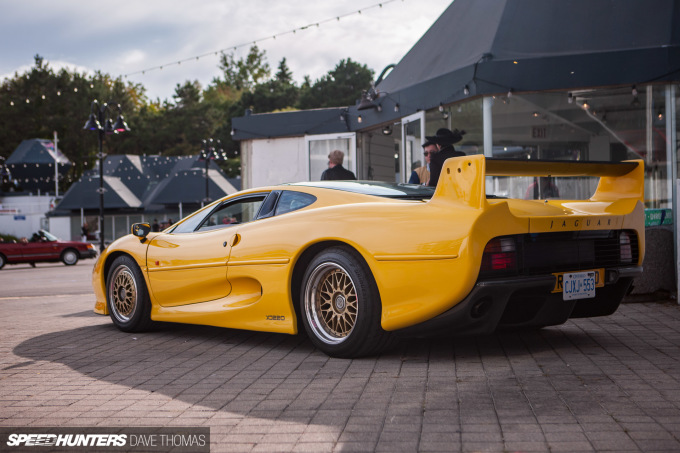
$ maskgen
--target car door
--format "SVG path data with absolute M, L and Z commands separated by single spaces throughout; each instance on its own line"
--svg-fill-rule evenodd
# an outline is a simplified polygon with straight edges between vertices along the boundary
M 308 228 L 312 226 L 295 223 L 282 223 L 279 216 L 308 206 L 316 201 L 316 197 L 305 193 L 285 190 L 273 192 L 264 203 L 256 221 L 235 228 L 235 236 L 231 242 L 232 247 L 228 264 L 228 278 L 232 288 L 235 304 L 239 306 L 245 306 L 257 302 L 263 311 L 261 317 L 276 321 L 290 320 L 292 313 L 280 302 L 286 300 L 290 285 L 288 277 L 292 257 L 298 250 L 296 234 L 302 228 Z
M 0 243 L 0 251 L 6 258 L 8 263 L 17 263 L 23 261 L 23 250 L 26 244 L 19 242 L 12 242 Z
M 30 241 L 26 246 L 24 250 L 24 261 L 46 261 L 58 259 L 62 250 L 57 241 L 48 238 L 39 234 L 34 234 Z
M 198 219 L 188 219 L 170 232 L 156 236 L 150 242 L 147 253 L 147 264 L 149 281 L 154 298 L 161 306 L 176 306 L 214 300 L 225 297 L 231 292 L 231 286 L 227 279 L 227 264 L 232 243 L 235 237 L 235 226 L 252 220 L 256 216 L 267 193 L 259 193 L 246 195 L 225 201 Z

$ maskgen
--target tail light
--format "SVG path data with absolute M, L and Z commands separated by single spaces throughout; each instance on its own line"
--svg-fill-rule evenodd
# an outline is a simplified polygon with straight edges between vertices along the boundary
M 632 250 L 630 233 L 625 231 L 621 231 L 619 239 L 620 249 L 620 257 L 621 263 L 632 263 L 633 255 Z
M 517 258 L 515 241 L 511 238 L 495 238 L 488 242 L 485 248 L 482 259 L 481 272 L 506 273 L 502 271 L 513 272 L 517 270 Z

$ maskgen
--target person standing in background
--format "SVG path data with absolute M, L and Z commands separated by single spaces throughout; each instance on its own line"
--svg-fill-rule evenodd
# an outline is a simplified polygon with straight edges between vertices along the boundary
M 321 176 L 321 180 L 356 180 L 354 173 L 346 169 L 342 165 L 344 158 L 344 153 L 339 150 L 333 150 L 328 157 L 329 158 L 328 169 L 323 172 Z
M 444 128 L 439 128 L 434 136 L 426 137 L 427 140 L 435 144 L 438 150 L 435 154 L 431 156 L 430 165 L 430 179 L 427 186 L 436 187 L 445 161 L 449 158 L 454 157 L 465 156 L 465 153 L 455 150 L 453 144 L 461 141 L 465 131 L 454 130 L 454 131 Z
M 423 150 L 425 165 L 421 167 L 416 168 L 412 173 L 408 182 L 410 184 L 427 185 L 430 177 L 430 163 L 432 155 L 437 152 L 437 148 L 435 144 L 427 140 L 422 146 Z

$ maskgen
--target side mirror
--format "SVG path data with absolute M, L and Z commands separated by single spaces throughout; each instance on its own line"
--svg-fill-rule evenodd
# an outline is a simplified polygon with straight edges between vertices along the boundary
M 136 223 L 131 226 L 131 234 L 141 239 L 141 243 L 145 241 L 146 237 L 151 231 L 151 226 L 146 223 Z

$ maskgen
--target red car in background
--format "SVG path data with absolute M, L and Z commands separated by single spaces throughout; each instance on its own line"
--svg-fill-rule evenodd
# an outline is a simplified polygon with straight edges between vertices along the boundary
M 32 234 L 31 238 L 22 238 L 17 242 L 0 242 L 0 269 L 6 264 L 31 263 L 33 266 L 35 262 L 52 262 L 61 261 L 66 265 L 75 265 L 79 259 L 93 258 L 97 255 L 95 246 L 89 243 L 76 241 L 62 241 L 47 231 L 40 230 Z

